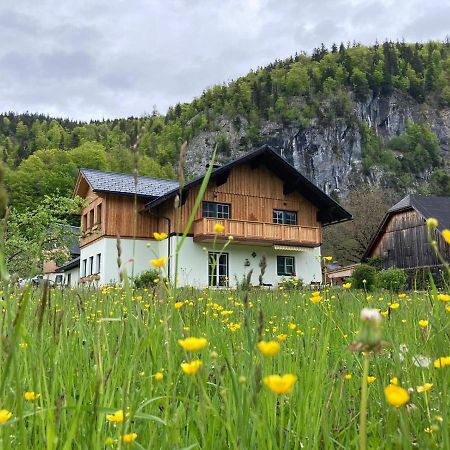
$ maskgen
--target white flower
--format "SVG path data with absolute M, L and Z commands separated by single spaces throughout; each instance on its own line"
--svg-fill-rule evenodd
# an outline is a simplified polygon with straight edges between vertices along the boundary
M 432 361 L 431 360 L 431 359 L 423 355 L 416 355 L 412 357 L 413 363 L 416 367 L 427 368 L 429 367 Z
M 378 310 L 376 309 L 366 308 L 361 309 L 360 318 L 363 321 L 369 321 L 377 323 L 381 323 L 382 319 L 382 318 Z

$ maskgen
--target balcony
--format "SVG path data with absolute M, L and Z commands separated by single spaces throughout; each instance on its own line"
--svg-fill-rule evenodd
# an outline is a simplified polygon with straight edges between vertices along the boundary
M 262 245 L 282 244 L 315 247 L 321 245 L 321 231 L 319 227 L 307 227 L 296 225 L 286 225 L 228 219 L 202 218 L 194 221 L 193 227 L 194 241 L 201 242 L 213 241 L 215 237 L 214 228 L 214 224 L 220 224 L 225 227 L 225 231 L 216 236 L 218 240 L 223 240 L 230 235 L 234 238 L 233 242 L 240 243 L 256 243 Z

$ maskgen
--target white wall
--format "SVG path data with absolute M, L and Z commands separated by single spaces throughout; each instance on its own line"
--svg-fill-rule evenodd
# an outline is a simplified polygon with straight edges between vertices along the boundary
M 76 267 L 71 269 L 64 272 L 64 285 L 71 287 L 75 287 L 78 286 L 80 275 L 80 267 Z M 72 275 L 71 276 L 70 284 L 68 284 L 68 274 Z
M 98 284 L 102 284 L 115 283 L 119 281 L 119 273 L 117 263 L 117 252 L 116 239 L 105 237 L 97 240 L 81 249 L 80 262 L 80 277 L 86 276 L 83 272 L 83 260 L 87 259 L 88 275 L 89 273 L 89 257 L 94 256 L 94 273 L 97 273 L 97 254 L 101 254 L 101 261 L 99 274 L 100 278 Z M 134 274 L 136 275 L 145 270 L 151 269 L 149 261 L 155 257 L 151 249 L 146 245 L 155 241 L 139 239 L 135 241 Z M 121 253 L 122 266 L 127 272 L 128 276 L 132 276 L 133 264 L 133 239 L 121 239 Z
M 244 275 L 253 268 L 252 284 L 257 285 L 260 271 L 259 264 L 262 254 L 266 256 L 267 266 L 263 281 L 268 284 L 277 285 L 282 278 L 277 275 L 277 255 L 295 257 L 295 267 L 297 276 L 307 284 L 313 281 L 321 281 L 321 272 L 320 251 L 319 247 L 307 249 L 303 252 L 298 252 L 275 250 L 271 247 L 256 245 L 243 245 L 232 243 L 223 251 L 229 254 L 229 281 L 231 286 L 236 286 L 236 278 L 241 282 Z M 223 244 L 216 244 L 215 249 L 212 243 L 195 243 L 192 237 L 187 237 L 179 254 L 178 267 L 178 286 L 185 286 L 206 287 L 208 283 L 208 251 L 221 251 Z M 119 281 L 117 265 L 117 257 L 116 240 L 112 238 L 102 238 L 81 249 L 81 271 L 84 259 L 94 256 L 94 269 L 97 254 L 101 252 L 101 267 L 99 284 L 115 283 Z M 169 239 L 159 242 L 152 240 L 136 240 L 135 263 L 134 275 L 151 268 L 149 260 L 159 257 L 167 257 L 168 251 Z M 122 253 L 122 264 L 126 269 L 129 276 L 131 276 L 132 264 L 131 265 L 133 241 L 129 239 L 121 239 Z M 175 258 L 173 257 L 163 270 L 166 277 L 169 266 L 172 280 L 175 272 Z M 177 237 L 173 236 L 170 240 L 171 254 L 175 253 Z M 251 266 L 244 267 L 244 263 L 247 258 Z M 251 256 L 254 251 L 256 256 Z

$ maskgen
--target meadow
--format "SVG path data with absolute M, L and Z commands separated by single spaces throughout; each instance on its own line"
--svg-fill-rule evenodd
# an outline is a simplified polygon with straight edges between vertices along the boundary
M 367 387 L 367 449 L 419 448 L 424 449 L 449 449 L 450 401 L 450 306 L 449 297 L 435 291 L 403 293 L 373 292 L 336 287 L 317 293 L 305 290 L 255 290 L 251 291 L 182 289 L 171 295 L 161 287 L 134 291 L 127 284 L 96 289 L 4 288 L 1 296 L 0 435 L 2 449 L 98 449 L 107 448 L 152 449 L 350 449 L 359 447 L 361 399 Z M 375 352 L 350 351 L 351 344 L 361 339 L 361 308 L 375 308 L 381 311 L 382 343 Z M 388 397 L 385 393 L 386 386 L 402 387 L 400 392 Z M 365 357 L 368 361 L 367 378 L 364 369 Z M 287 375 L 282 380 L 270 375 Z

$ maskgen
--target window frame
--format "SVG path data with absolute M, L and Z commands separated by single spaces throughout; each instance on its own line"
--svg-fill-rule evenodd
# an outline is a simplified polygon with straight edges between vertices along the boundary
M 232 219 L 231 203 L 216 202 L 206 201 L 202 201 L 202 217 L 205 218 L 228 219 Z M 219 216 L 219 209 L 224 207 L 226 207 L 227 212 L 226 214 L 222 208 L 222 210 Z M 212 206 L 214 208 L 204 208 L 208 206 Z M 212 210 L 211 214 L 208 212 Z
M 83 258 L 82 265 L 82 277 L 86 277 L 87 275 L 87 258 L 85 258 L 84 260 Z
M 96 254 L 95 262 L 96 270 L 95 274 L 99 274 L 101 270 L 101 253 L 97 253 L 99 254 Z
M 92 275 L 93 275 L 94 265 L 94 257 L 93 255 L 89 257 L 89 276 Z
M 289 225 L 298 225 L 298 211 L 288 210 L 277 209 L 273 209 L 272 221 L 274 224 Z M 294 216 L 295 220 L 293 223 L 291 219 L 288 220 L 288 214 L 292 214 Z M 280 214 L 281 212 L 281 221 L 275 216 L 279 214 Z
M 213 252 L 209 251 L 207 257 L 207 268 L 208 286 L 214 288 L 229 287 L 229 252 Z M 221 274 L 220 267 L 225 267 L 225 274 Z M 212 272 L 213 263 L 212 259 L 214 258 L 215 262 L 214 268 L 214 272 Z M 225 263 L 221 263 L 221 258 L 225 258 Z
M 276 268 L 277 272 L 277 276 L 296 276 L 295 260 L 295 256 L 289 255 L 277 255 L 277 260 L 276 262 L 277 266 Z M 283 258 L 283 269 L 281 274 L 279 271 L 281 258 Z M 286 259 L 290 259 L 292 262 L 292 264 L 286 264 Z M 292 267 L 292 269 L 289 273 L 287 270 L 288 267 Z

